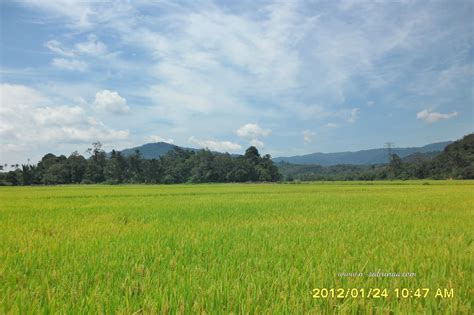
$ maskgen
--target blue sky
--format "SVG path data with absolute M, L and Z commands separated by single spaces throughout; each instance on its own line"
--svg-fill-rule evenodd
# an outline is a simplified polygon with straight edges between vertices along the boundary
M 120 149 L 157 141 L 173 142 L 178 145 L 239 153 L 252 144 L 273 156 L 366 149 L 383 146 L 384 141 L 394 142 L 396 146 L 417 146 L 439 141 L 457 139 L 473 131 L 474 78 L 473 59 L 474 17 L 472 1 L 227 1 L 90 1 L 7 0 L 1 2 L 0 134 L 2 163 L 37 161 L 44 153 L 68 154 L 76 149 L 82 154 L 91 142 L 100 140 L 106 149 Z

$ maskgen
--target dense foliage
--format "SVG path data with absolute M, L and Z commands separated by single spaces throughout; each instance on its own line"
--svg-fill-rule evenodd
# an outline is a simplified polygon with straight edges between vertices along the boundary
M 278 164 L 280 172 L 284 175 L 284 179 L 289 181 L 296 180 L 308 181 L 321 180 L 373 180 L 396 179 L 422 179 L 426 178 L 439 179 L 474 179 L 474 134 L 470 134 L 446 147 L 443 152 L 436 156 L 430 153 L 420 154 L 414 154 L 402 160 L 398 155 L 393 154 L 389 164 L 369 165 L 338 165 L 325 167 L 318 165 L 300 165 L 284 163 Z
M 67 157 L 63 155 L 59 156 L 50 153 L 45 155 L 37 165 L 27 165 L 17 166 L 15 170 L 0 174 L 0 185 L 70 184 L 85 183 L 108 183 L 112 184 L 131 183 L 163 183 L 167 184 L 191 182 L 195 183 L 208 182 L 242 182 L 277 181 L 281 178 L 278 170 L 272 161 L 270 155 L 261 156 L 255 147 L 249 147 L 243 156 L 234 157 L 228 154 L 215 153 L 208 150 L 201 150 L 195 151 L 176 148 L 158 159 L 143 159 L 138 149 L 134 154 L 126 156 L 115 150 L 108 154 L 101 149 L 101 145 L 98 141 L 88 150 L 89 158 L 85 158 L 76 152 Z

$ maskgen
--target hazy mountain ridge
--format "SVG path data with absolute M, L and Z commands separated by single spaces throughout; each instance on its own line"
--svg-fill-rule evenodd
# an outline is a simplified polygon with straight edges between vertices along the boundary
M 328 166 L 342 164 L 365 165 L 378 164 L 387 163 L 387 149 L 383 148 L 365 150 L 329 153 L 316 153 L 298 156 L 280 157 L 273 158 L 273 161 L 277 163 L 281 162 L 285 162 L 293 164 L 316 164 L 324 166 Z M 439 154 L 445 147 L 454 141 L 446 141 L 444 142 L 433 143 L 420 147 L 394 148 L 393 147 L 392 152 L 404 158 L 416 153 L 428 153 L 431 155 Z

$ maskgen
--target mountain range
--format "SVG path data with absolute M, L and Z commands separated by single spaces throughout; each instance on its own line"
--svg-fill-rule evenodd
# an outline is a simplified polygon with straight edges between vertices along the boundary
M 314 153 L 305 155 L 285 157 L 277 157 L 272 160 L 277 163 L 284 162 L 295 164 L 318 164 L 323 166 L 327 166 L 341 164 L 366 165 L 387 163 L 388 158 L 387 149 L 383 148 L 377 148 L 375 149 L 363 150 L 352 152 L 318 153 Z M 448 145 L 452 143 L 452 141 L 447 141 L 443 142 L 433 143 L 420 147 L 392 148 L 392 152 L 402 158 L 404 158 L 416 153 L 423 153 L 433 155 L 440 152 Z
M 318 164 L 324 166 L 343 164 L 366 165 L 387 163 L 387 149 L 381 148 L 350 152 L 320 153 L 315 153 L 304 155 L 284 157 L 277 157 L 272 160 L 276 163 L 307 164 Z M 145 159 L 156 159 L 175 148 L 180 148 L 186 150 L 197 151 L 201 149 L 181 147 L 171 144 L 163 142 L 145 144 L 141 146 L 122 150 L 122 155 L 127 156 L 132 154 L 138 149 Z M 402 158 L 408 157 L 416 153 L 428 154 L 432 156 L 436 155 L 453 141 L 446 141 L 426 145 L 421 147 L 393 148 L 392 152 L 398 155 Z

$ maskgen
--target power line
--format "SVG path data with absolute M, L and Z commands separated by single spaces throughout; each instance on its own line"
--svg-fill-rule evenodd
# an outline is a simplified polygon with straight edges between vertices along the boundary
M 384 146 L 387 150 L 388 158 L 388 163 L 390 163 L 392 155 L 392 150 L 394 143 L 392 142 L 386 142 L 384 145 Z

